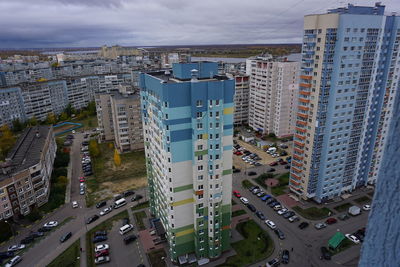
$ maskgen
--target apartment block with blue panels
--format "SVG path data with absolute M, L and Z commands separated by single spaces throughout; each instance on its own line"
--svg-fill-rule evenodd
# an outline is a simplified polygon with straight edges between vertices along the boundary
M 319 203 L 339 196 L 343 193 L 375 181 L 383 148 L 385 135 L 388 124 L 392 117 L 392 98 L 397 93 L 399 80 L 398 69 L 399 49 L 398 45 L 399 37 L 398 16 L 384 16 L 384 6 L 377 3 L 375 7 L 361 7 L 350 5 L 346 8 L 331 9 L 327 14 L 305 16 L 302 68 L 297 117 L 294 139 L 293 157 L 290 182 L 290 190 L 304 198 L 312 198 Z
M 174 261 L 185 262 L 186 255 L 193 254 L 199 259 L 206 260 L 220 256 L 223 251 L 229 249 L 229 244 L 231 213 L 232 165 L 233 109 L 234 80 L 218 74 L 218 63 L 208 62 L 174 63 L 172 69 L 156 72 L 140 73 L 141 103 L 143 115 L 143 125 L 150 198 L 150 211 L 160 219 L 166 231 L 171 257 Z

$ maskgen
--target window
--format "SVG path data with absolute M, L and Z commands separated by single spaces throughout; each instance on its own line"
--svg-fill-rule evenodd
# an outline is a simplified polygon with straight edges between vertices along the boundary
M 215 159 L 219 159 L 219 154 L 216 154 L 215 157 Z
M 201 195 L 198 195 L 198 199 L 203 199 L 204 195 L 203 197 L 203 194 L 199 194 Z
M 203 190 L 203 185 L 198 185 L 198 190 Z
M 197 158 L 198 160 L 199 161 L 203 160 L 203 155 L 199 155 Z
M 202 107 L 202 100 L 197 100 L 196 103 L 197 108 L 198 107 Z
M 203 145 L 198 145 L 197 148 L 199 150 L 203 150 Z
M 198 140 L 202 139 L 202 134 L 198 134 L 197 137 Z
M 215 102 L 218 107 L 220 100 L 216 100 Z
M 216 134 L 215 138 L 218 139 L 219 139 L 219 134 Z
M 197 112 L 196 115 L 197 118 L 202 118 L 202 112 Z
M 209 126 L 210 129 L 211 127 L 212 129 L 213 125 L 210 121 Z
M 198 168 L 199 171 L 202 171 L 203 169 L 203 165 L 199 165 Z
M 216 112 L 216 117 L 219 117 L 219 111 Z
M 202 129 L 203 128 L 203 124 L 201 123 L 197 123 L 197 129 Z
M 215 126 L 217 128 L 219 128 L 220 123 L 219 125 L 218 121 Z
M 203 180 L 203 175 L 199 175 L 198 178 L 199 181 Z

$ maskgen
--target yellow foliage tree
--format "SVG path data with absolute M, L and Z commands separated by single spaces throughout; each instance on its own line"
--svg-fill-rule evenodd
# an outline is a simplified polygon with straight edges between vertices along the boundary
M 100 150 L 99 146 L 97 142 L 98 141 L 93 139 L 89 141 L 89 151 L 91 156 L 95 158 L 99 156 L 100 156 L 101 151 Z
M 121 164 L 121 159 L 119 154 L 116 148 L 114 151 L 114 162 L 116 166 L 120 166 Z
M 11 150 L 15 143 L 16 139 L 16 138 L 8 126 L 9 125 L 4 125 L 0 127 L 0 156 L 3 158 L 5 158 L 8 152 Z
M 108 146 L 111 150 L 114 146 L 113 143 L 109 143 Z

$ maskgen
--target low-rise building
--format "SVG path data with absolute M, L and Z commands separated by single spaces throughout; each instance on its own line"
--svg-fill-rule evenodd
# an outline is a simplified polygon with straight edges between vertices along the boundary
M 53 165 L 56 153 L 56 144 L 51 126 L 35 126 L 37 127 L 28 128 L 24 131 L 13 148 L 8 155 L 5 162 L 0 162 L 0 220 L 9 218 L 13 216 L 26 215 L 35 207 L 43 206 L 48 200 L 50 189 L 50 179 L 53 168 Z

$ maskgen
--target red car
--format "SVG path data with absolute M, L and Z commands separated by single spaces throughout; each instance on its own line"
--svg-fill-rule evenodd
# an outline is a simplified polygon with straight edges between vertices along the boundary
M 239 151 L 236 151 L 235 154 L 239 156 L 242 155 L 243 155 L 243 153 Z
M 282 161 L 278 164 L 283 165 L 289 164 L 285 161 Z
M 95 256 L 96 258 L 99 257 L 103 256 L 107 256 L 109 255 L 109 251 L 110 250 L 106 249 L 104 250 L 103 250 L 96 252 Z
M 238 198 L 242 197 L 240 196 L 242 195 L 238 192 L 240 191 L 235 190 L 233 191 L 233 195 L 237 197 Z
M 331 224 L 333 224 L 337 222 L 338 221 L 334 218 L 328 218 L 326 221 L 326 223 L 330 225 Z
M 85 182 L 85 177 L 80 177 L 79 180 L 81 182 Z
M 279 163 L 275 161 L 273 162 L 272 162 L 268 165 L 273 166 L 277 166 L 278 164 Z

